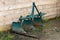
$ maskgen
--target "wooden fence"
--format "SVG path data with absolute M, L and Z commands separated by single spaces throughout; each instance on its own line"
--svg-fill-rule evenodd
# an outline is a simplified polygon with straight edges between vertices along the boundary
M 23 16 L 30 15 L 32 7 L 32 2 L 35 2 L 39 10 L 40 11 L 46 13 L 48 13 L 42 17 L 45 18 L 53 18 L 59 16 L 60 16 L 60 1 L 58 0 L 1 0 L 0 3 L 0 25 L 6 25 L 11 24 L 13 21 L 18 21 L 19 17 L 22 15 Z M 2 27 L 0 26 L 1 30 L 0 28 L 1 31 L 4 27 Z M 5 27 L 6 30 L 6 27 L 9 28 L 6 26 Z M 36 15 L 36 10 L 35 13 Z

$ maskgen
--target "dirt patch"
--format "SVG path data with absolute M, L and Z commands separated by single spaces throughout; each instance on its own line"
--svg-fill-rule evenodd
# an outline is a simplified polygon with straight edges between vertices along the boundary
M 20 35 L 16 34 L 12 34 L 8 32 L 9 33 L 5 32 L 7 33 L 0 33 L 0 40 L 60 40 L 60 19 L 53 19 L 55 20 L 51 20 L 48 22 L 44 23 L 43 32 L 38 31 L 41 29 L 37 28 L 38 29 L 34 31 L 30 31 L 31 36 L 32 35 L 37 35 L 35 36 L 40 38 L 38 39 L 27 37 Z

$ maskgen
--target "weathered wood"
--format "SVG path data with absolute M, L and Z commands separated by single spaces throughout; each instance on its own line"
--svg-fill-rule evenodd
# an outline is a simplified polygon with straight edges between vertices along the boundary
M 18 21 L 18 20 L 21 15 L 24 16 L 29 15 L 31 12 L 32 2 L 35 2 L 40 12 L 41 11 L 47 13 L 47 14 L 42 17 L 44 18 L 48 18 L 46 19 L 51 18 L 53 18 L 57 16 L 60 16 L 60 0 L 0 0 L 0 25 L 5 25 L 11 24 L 13 21 Z M 37 13 L 35 10 L 35 15 Z M 0 27 L 1 28 L 3 27 L 0 26 Z

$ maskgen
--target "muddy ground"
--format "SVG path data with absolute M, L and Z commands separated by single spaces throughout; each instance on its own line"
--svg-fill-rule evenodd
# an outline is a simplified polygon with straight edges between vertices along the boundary
M 38 39 L 27 37 L 20 35 L 16 34 L 12 34 L 8 32 L 4 33 L 0 33 L 0 40 L 60 40 L 60 18 L 56 18 L 58 19 L 51 20 L 47 22 L 44 23 L 43 31 L 41 32 L 38 30 L 34 30 L 36 31 L 31 32 L 31 35 L 34 35 L 39 38 L 40 39 Z

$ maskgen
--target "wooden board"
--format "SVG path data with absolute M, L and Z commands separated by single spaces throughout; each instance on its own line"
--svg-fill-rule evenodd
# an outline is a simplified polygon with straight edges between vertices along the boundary
M 31 14 L 32 2 L 35 2 L 39 10 L 40 11 L 46 13 L 48 13 L 42 17 L 45 18 L 53 18 L 57 16 L 60 16 L 60 1 L 58 0 L 39 0 L 41 1 L 37 0 L 2 0 L 4 1 L 0 0 L 0 25 L 6 25 L 10 24 L 14 21 L 18 21 L 19 18 L 22 14 L 22 16 L 26 16 Z M 0 26 L 1 29 L 3 27 L 1 26 Z M 37 14 L 36 10 L 35 13 L 36 14 Z

